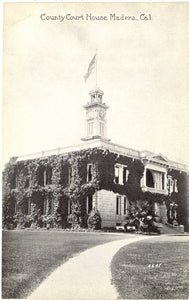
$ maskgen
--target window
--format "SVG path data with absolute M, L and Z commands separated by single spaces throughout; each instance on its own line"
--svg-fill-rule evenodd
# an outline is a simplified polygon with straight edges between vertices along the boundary
M 128 205 L 128 201 L 126 196 L 116 196 L 116 214 L 119 215 L 127 215 Z
M 154 181 L 153 176 L 150 170 L 147 170 L 146 175 L 146 183 L 147 187 L 155 188 L 154 187 Z
M 178 192 L 177 180 L 175 178 L 174 183 L 174 192 Z
M 18 210 L 17 202 L 15 200 L 15 204 L 14 211 L 15 209 L 15 214 L 17 214 Z
M 48 168 L 41 167 L 39 171 L 39 185 L 44 186 L 48 185 L 52 183 L 52 168 L 50 167 L 46 167 Z
M 93 134 L 93 122 L 89 122 L 88 125 L 88 130 L 87 128 L 88 136 L 92 136 Z
M 168 176 L 168 192 L 171 194 L 173 191 L 174 186 L 174 182 L 172 178 L 172 176 Z
M 51 201 L 49 201 L 48 213 L 53 214 L 54 212 L 54 204 L 52 198 Z
M 98 95 L 99 102 L 102 103 L 102 95 Z
M 30 215 L 31 213 L 31 200 L 29 198 L 28 203 L 28 210 L 27 214 Z
M 100 135 L 103 136 L 104 136 L 104 125 L 101 121 L 100 123 Z
M 28 188 L 30 184 L 30 181 L 28 177 L 25 182 L 25 188 Z
M 165 175 L 163 173 L 162 175 L 162 188 L 164 191 L 165 187 L 165 180 L 164 179 Z
M 117 166 L 115 166 L 115 180 L 114 180 L 117 185 L 119 182 L 119 167 Z
M 128 179 L 129 172 L 126 166 L 123 166 L 123 184 L 127 184 L 126 183 Z
M 116 213 L 117 215 L 121 215 L 121 196 L 117 196 L 116 199 Z
M 128 198 L 124 197 L 124 215 L 128 214 L 127 213 L 127 199 Z
M 118 164 L 116 164 L 115 167 L 115 173 L 114 182 L 117 184 L 125 185 L 128 179 L 129 171 L 127 167 L 127 166 L 122 165 Z
M 92 164 L 87 164 L 87 182 L 91 181 L 93 176 L 92 175 Z
M 68 173 L 68 184 L 71 184 L 72 170 L 71 166 L 70 168 L 69 166 Z
M 69 216 L 72 212 L 72 208 L 71 205 L 72 207 L 71 203 L 72 204 L 70 199 L 68 199 L 68 214 Z
M 52 183 L 52 169 L 53 168 L 50 167 L 46 168 L 43 172 L 43 178 L 41 178 L 41 182 L 40 180 L 42 186 L 48 185 Z
M 40 186 L 44 186 L 44 176 L 45 178 L 44 174 L 45 172 L 43 167 L 40 167 L 39 172 L 39 178 L 38 182 Z
M 44 199 L 44 203 L 43 212 L 44 215 L 48 214 L 48 200 L 46 199 Z
M 49 166 L 46 170 L 46 180 L 44 181 L 46 186 L 47 185 L 48 185 L 52 183 L 52 168 L 50 167 Z
M 91 101 L 92 103 L 95 102 L 95 95 L 91 95 Z
M 18 186 L 18 176 L 16 174 L 15 179 L 15 188 L 19 187 Z
M 88 214 L 92 211 L 93 207 L 93 197 L 94 196 L 90 195 L 87 197 L 86 204 L 86 211 Z
M 174 192 L 178 193 L 176 192 L 178 192 L 177 179 L 173 179 L 172 176 L 168 176 L 168 191 L 170 194 Z
M 163 172 L 150 169 L 146 169 L 146 185 L 147 187 L 155 189 L 161 191 L 165 190 L 166 186 L 165 185 L 165 179 L 166 173 Z
M 14 189 L 18 187 L 18 174 L 17 176 L 14 172 L 14 174 L 11 181 L 11 189 Z

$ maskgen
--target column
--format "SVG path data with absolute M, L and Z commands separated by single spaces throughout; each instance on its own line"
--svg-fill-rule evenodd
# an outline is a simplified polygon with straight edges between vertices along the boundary
M 146 167 L 145 165 L 144 170 L 143 180 L 143 184 L 146 188 Z

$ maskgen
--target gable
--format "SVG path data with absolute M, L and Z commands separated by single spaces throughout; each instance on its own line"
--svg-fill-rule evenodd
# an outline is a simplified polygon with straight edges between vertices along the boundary
M 163 161 L 166 162 L 168 161 L 167 158 L 166 158 L 162 155 L 156 155 L 151 158 L 153 158 L 157 160 Z

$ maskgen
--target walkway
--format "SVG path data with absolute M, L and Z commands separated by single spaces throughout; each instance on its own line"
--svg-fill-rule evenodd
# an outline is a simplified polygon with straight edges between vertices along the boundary
M 74 300 L 85 299 L 91 300 L 92 299 L 99 299 L 103 300 L 108 299 L 117 299 L 118 295 L 113 285 L 111 285 L 111 280 L 110 265 L 112 258 L 119 249 L 124 246 L 137 241 L 150 238 L 154 238 L 154 236 L 143 236 L 125 235 L 125 237 L 121 240 L 111 242 L 88 249 L 59 267 L 46 279 L 42 283 L 27 299 L 42 299 L 51 300 L 62 299 L 66 300 L 70 299 Z
M 177 229 L 169 227 L 168 225 L 162 224 L 161 233 L 166 234 L 180 235 L 184 235 L 184 233 L 179 232 Z

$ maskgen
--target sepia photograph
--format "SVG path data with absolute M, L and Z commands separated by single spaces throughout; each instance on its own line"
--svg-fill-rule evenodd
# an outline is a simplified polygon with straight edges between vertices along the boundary
M 2 171 L 2 280 L 1 285 L 2 299 L 80 300 L 153 299 L 189 299 L 189 99 L 189 3 L 185 2 L 111 2 L 12 2 L 3 3 L 3 40 Z

